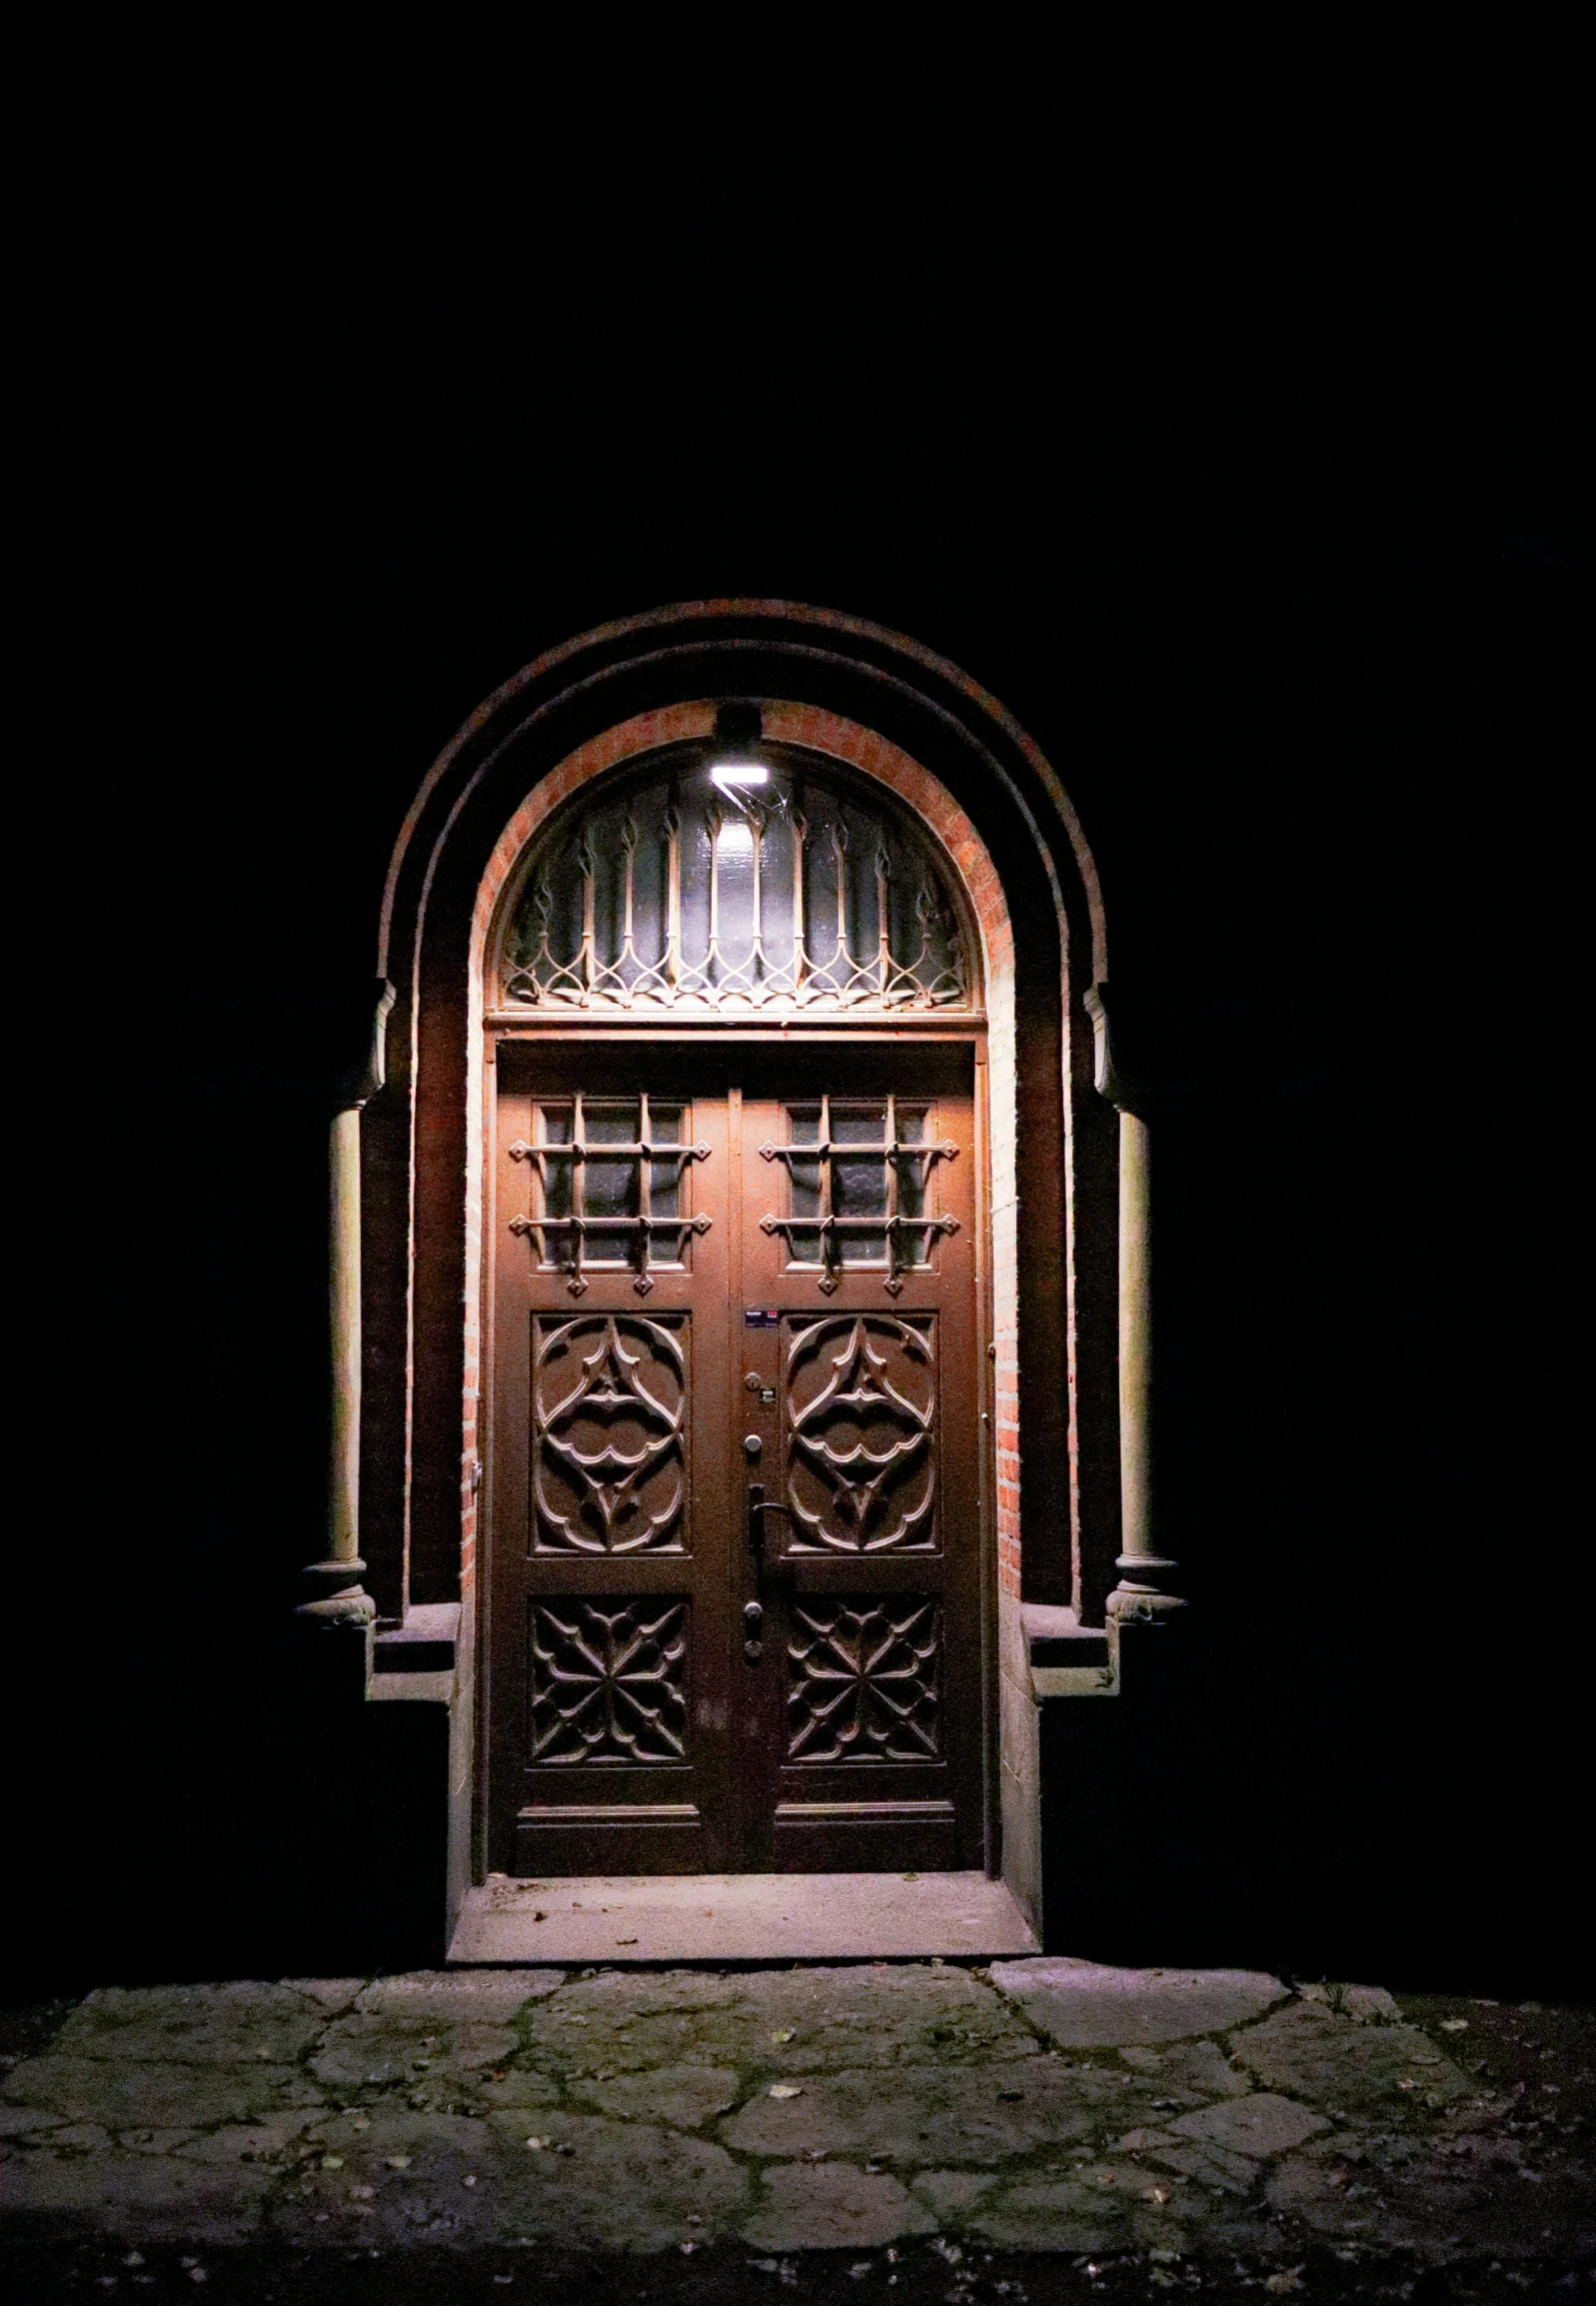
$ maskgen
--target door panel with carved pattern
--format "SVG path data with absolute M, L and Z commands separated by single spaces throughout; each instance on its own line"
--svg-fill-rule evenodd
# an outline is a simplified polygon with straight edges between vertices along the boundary
M 747 1378 L 761 1376 L 757 1415 L 769 1504 L 755 1563 L 779 1670 L 767 1676 L 759 1818 L 770 1863 L 782 1870 L 858 1870 L 979 1864 L 980 1693 L 977 1337 L 974 1154 L 968 1052 L 903 1053 L 867 1061 L 805 1052 L 803 1075 L 744 1101 L 745 1296 L 766 1318 L 745 1332 Z
M 501 1054 L 494 1193 L 495 1265 L 491 1476 L 490 1833 L 493 1865 L 514 1872 L 701 1871 L 727 1863 L 732 1502 L 727 1489 L 728 1107 L 724 1087 L 665 1082 L 669 1070 L 546 1057 L 533 1074 L 524 1051 Z
M 969 1049 L 602 1050 L 591 1044 L 501 1049 L 495 1173 L 489 1688 L 490 1863 L 515 1873 L 868 1869 L 980 1862 L 980 1684 L 974 1153 Z

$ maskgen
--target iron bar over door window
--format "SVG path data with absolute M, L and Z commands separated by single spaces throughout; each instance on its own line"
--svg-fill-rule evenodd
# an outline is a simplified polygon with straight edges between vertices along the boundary
M 818 1101 L 786 1106 L 787 1142 L 761 1145 L 763 1159 L 787 1164 L 788 1208 L 760 1219 L 766 1234 L 785 1234 L 791 1265 L 818 1267 L 817 1284 L 823 1293 L 833 1293 L 844 1269 L 885 1267 L 884 1286 L 892 1296 L 901 1292 L 904 1272 L 928 1266 L 933 1239 L 957 1230 L 957 1219 L 930 1210 L 932 1165 L 957 1154 L 953 1140 L 932 1141 L 927 1134 L 933 1109 L 889 1096 L 882 1101 L 840 1101 L 822 1095 Z
M 572 1296 L 586 1292 L 589 1270 L 632 1266 L 636 1292 L 646 1295 L 654 1288 L 653 1269 L 684 1266 L 688 1239 L 709 1229 L 711 1217 L 687 1209 L 686 1176 L 692 1163 L 709 1158 L 710 1146 L 682 1139 L 691 1110 L 680 1103 L 652 1105 L 647 1094 L 635 1099 L 587 1099 L 579 1092 L 569 1099 L 536 1104 L 533 1142 L 518 1141 L 509 1149 L 511 1158 L 530 1164 L 533 1208 L 511 1220 L 511 1231 L 530 1237 L 540 1266 L 566 1269 Z

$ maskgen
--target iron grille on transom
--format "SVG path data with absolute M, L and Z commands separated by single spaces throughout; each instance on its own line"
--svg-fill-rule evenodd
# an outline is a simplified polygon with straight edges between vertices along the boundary
M 507 1007 L 591 1012 L 946 1012 L 972 1008 L 967 948 L 947 876 L 915 822 L 888 794 L 845 777 L 812 756 L 770 747 L 770 782 L 744 793 L 716 785 L 704 754 L 677 755 L 587 808 L 575 823 L 561 815 L 535 848 L 505 944 L 501 994 Z

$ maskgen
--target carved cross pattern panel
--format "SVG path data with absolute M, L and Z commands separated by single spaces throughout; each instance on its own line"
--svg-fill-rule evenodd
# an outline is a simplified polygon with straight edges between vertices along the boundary
M 789 1762 L 817 1764 L 934 1761 L 940 1758 L 941 1609 L 935 1598 L 918 1596 L 855 1604 L 816 1597 L 794 1605 L 789 1650 Z
M 656 1269 L 685 1269 L 687 1241 L 710 1228 L 709 1213 L 688 1213 L 685 1178 L 691 1164 L 709 1158 L 709 1145 L 683 1142 L 686 1109 L 648 1098 L 592 1099 L 578 1093 L 571 1099 L 536 1104 L 534 1141 L 517 1141 L 508 1149 L 511 1159 L 528 1163 L 533 1173 L 532 1209 L 511 1219 L 510 1231 L 531 1237 L 540 1266 L 568 1271 L 568 1292 L 577 1297 L 587 1291 L 589 1270 L 634 1268 L 634 1289 L 645 1296 L 653 1290 Z
M 614 1554 L 683 1550 L 688 1472 L 689 1323 L 684 1313 L 653 1320 L 639 1315 L 593 1313 L 568 1319 L 535 1320 L 532 1468 L 535 1507 L 530 1517 L 533 1551 Z
M 955 1142 L 930 1138 L 931 1108 L 889 1096 L 872 1102 L 821 1097 L 816 1102 L 785 1106 L 785 1141 L 760 1146 L 761 1158 L 786 1166 L 786 1210 L 765 1215 L 760 1222 L 765 1233 L 785 1235 L 789 1265 L 817 1267 L 817 1285 L 824 1295 L 834 1293 L 843 1274 L 857 1268 L 882 1270 L 886 1292 L 900 1294 L 904 1272 L 928 1268 L 935 1237 L 957 1231 L 957 1219 L 932 1212 L 933 1164 L 956 1157 Z
M 936 1546 L 936 1374 L 934 1317 L 901 1318 L 883 1312 L 826 1317 L 793 1326 L 787 1353 L 786 1385 L 792 1549 L 859 1554 L 932 1549 Z
M 530 1624 L 531 1690 L 530 1757 L 538 1763 L 652 1764 L 683 1761 L 687 1754 L 687 1672 L 689 1607 L 686 1601 L 578 1599 L 533 1603 Z

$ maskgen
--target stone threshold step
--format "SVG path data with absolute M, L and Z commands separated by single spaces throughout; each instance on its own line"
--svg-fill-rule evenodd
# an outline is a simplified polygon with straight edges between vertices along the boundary
M 1038 1953 L 1040 1943 L 1005 1885 L 976 1871 L 913 1874 L 845 1873 L 514 1878 L 499 1875 L 468 1892 L 447 1958 L 449 1966 L 630 1965 L 946 1958 L 973 1961 Z

